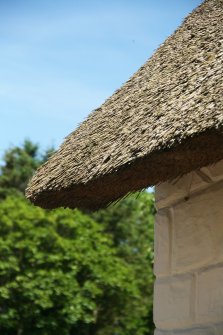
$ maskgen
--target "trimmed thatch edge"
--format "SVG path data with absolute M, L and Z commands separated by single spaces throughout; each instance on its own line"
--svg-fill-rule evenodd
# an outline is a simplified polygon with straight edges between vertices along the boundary
M 58 207 L 65 207 L 95 210 L 105 207 L 109 204 L 123 197 L 128 193 L 138 191 L 150 186 L 158 184 L 165 181 L 172 180 L 177 177 L 205 166 L 210 165 L 215 163 L 223 158 L 223 132 L 211 130 L 186 140 L 176 147 L 153 153 L 145 157 L 136 159 L 133 163 L 123 166 L 118 170 L 106 175 L 100 177 L 85 184 L 78 184 L 66 189 L 59 189 L 47 191 L 34 192 L 31 194 L 27 192 L 26 196 L 31 199 L 34 204 L 46 209 L 52 209 Z

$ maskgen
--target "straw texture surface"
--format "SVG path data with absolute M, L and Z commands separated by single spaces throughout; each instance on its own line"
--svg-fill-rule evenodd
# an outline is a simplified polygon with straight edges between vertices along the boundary
M 47 208 L 54 208 L 59 206 L 95 209 L 105 206 L 128 193 L 171 179 L 190 171 L 215 162 L 223 158 L 222 64 L 223 49 L 222 45 L 223 35 L 223 0 L 207 0 L 193 12 L 189 15 L 175 33 L 166 40 L 153 55 L 129 80 L 97 109 L 72 133 L 65 140 L 58 151 L 44 165 L 39 168 L 27 187 L 26 196 L 35 204 Z

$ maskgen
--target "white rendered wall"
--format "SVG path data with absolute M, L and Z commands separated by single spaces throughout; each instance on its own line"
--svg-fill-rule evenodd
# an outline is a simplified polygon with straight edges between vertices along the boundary
M 156 326 L 155 335 L 223 335 L 223 160 L 212 166 L 206 167 L 186 175 L 171 183 L 163 183 L 156 187 L 156 206 L 158 210 L 155 227 L 155 261 L 154 270 L 156 277 L 154 296 L 154 319 Z

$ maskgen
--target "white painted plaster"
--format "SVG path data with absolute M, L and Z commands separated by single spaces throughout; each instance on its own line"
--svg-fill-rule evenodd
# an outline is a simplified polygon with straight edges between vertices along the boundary
M 156 187 L 156 206 L 158 210 L 155 227 L 155 260 L 154 271 L 156 278 L 154 293 L 154 320 L 157 328 L 154 335 L 223 335 L 223 160 L 215 165 L 203 168 L 198 171 L 194 171 L 170 183 L 163 183 Z

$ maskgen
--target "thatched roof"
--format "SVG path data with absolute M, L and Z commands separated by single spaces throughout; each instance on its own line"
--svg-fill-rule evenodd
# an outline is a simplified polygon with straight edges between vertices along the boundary
M 95 209 L 105 206 L 128 193 L 171 179 L 190 171 L 215 162 L 223 158 L 223 123 L 221 83 L 222 79 L 222 44 L 223 0 L 207 0 L 190 15 L 189 15 L 178 30 L 164 42 L 149 60 L 118 90 L 98 108 L 72 133 L 68 136 L 57 152 L 39 169 L 29 184 L 26 195 L 34 204 L 47 208 L 54 208 L 59 206 Z

